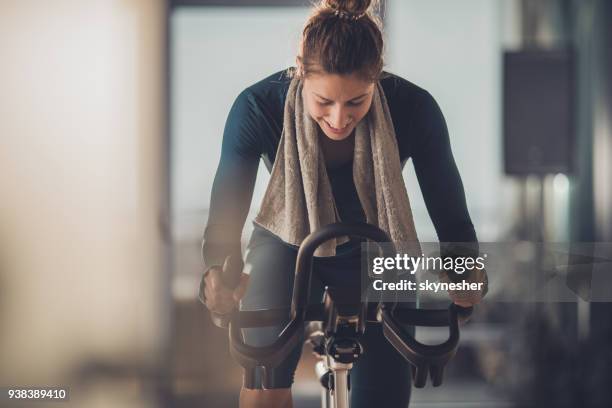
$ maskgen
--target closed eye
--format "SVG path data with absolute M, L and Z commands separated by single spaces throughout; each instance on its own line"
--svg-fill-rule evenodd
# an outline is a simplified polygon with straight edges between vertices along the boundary
M 350 106 L 355 106 L 353 107 L 359 106 L 363 104 L 365 100 L 360 100 L 362 101 L 349 101 L 347 104 Z

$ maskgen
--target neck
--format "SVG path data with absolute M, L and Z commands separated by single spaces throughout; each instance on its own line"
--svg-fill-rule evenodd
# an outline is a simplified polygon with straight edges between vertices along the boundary
M 322 149 L 326 164 L 327 167 L 331 169 L 339 167 L 351 161 L 354 153 L 354 131 L 347 137 L 341 140 L 334 140 L 329 138 L 319 129 L 319 142 Z

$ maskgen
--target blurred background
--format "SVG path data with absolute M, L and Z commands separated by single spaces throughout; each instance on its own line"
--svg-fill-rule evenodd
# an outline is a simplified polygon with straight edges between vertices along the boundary
M 227 333 L 212 326 L 208 314 L 196 298 L 202 267 L 199 251 L 227 113 L 237 93 L 258 80 L 293 64 L 301 27 L 310 11 L 308 0 L 58 0 L 48 3 L 29 0 L 0 1 L 0 316 L 0 386 L 69 385 L 72 406 L 213 407 L 236 406 L 241 371 L 227 353 Z M 609 242 L 612 236 L 612 1 L 596 0 L 386 0 L 381 7 L 386 43 L 386 69 L 428 90 L 439 103 L 448 123 L 453 151 L 465 188 L 468 205 L 480 242 Z M 448 370 L 445 386 L 414 391 L 412 407 L 612 407 L 612 306 L 606 302 L 522 303 L 497 302 L 493 292 L 462 332 L 461 348 Z M 319 392 L 308 351 L 299 368 L 294 392 L 297 407 L 317 407 Z M 404 172 L 421 241 L 437 240 L 409 161 Z M 261 201 L 269 175 L 261 166 L 251 210 Z M 248 238 L 251 226 L 248 220 L 243 235 Z

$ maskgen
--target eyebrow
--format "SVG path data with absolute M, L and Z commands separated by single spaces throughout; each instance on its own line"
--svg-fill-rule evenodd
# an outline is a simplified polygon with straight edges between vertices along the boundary
M 354 101 L 358 99 L 362 98 L 368 95 L 370 93 L 368 92 L 365 93 L 349 100 L 350 101 Z M 313 92 L 316 96 L 326 101 L 331 101 L 331 100 L 320 95 L 315 92 Z

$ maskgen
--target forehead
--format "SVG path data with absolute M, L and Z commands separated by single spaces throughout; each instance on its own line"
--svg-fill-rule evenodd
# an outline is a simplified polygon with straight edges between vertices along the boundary
M 373 82 L 365 80 L 355 74 L 345 75 L 321 73 L 314 73 L 307 76 L 304 80 L 304 87 L 307 91 L 327 99 L 340 102 L 350 100 L 371 92 L 374 86 Z

